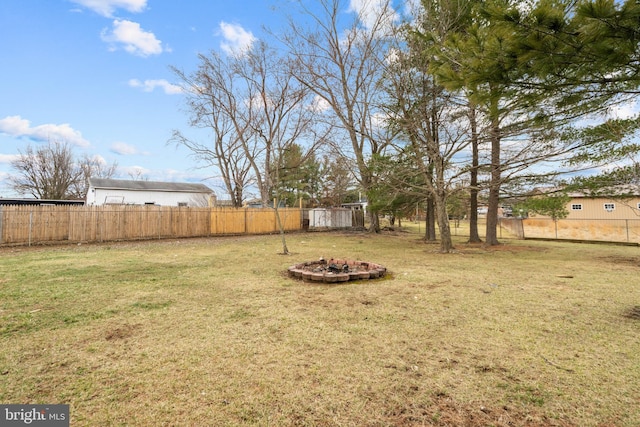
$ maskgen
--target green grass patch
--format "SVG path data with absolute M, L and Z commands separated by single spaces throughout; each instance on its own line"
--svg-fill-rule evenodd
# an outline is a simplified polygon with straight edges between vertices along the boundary
M 640 253 L 633 247 L 505 240 L 505 244 L 492 249 L 457 241 L 457 254 L 439 255 L 437 244 L 423 242 L 418 233 L 395 232 L 378 235 L 329 233 L 291 234 L 287 241 L 292 256 L 282 256 L 279 236 L 238 237 L 41 248 L 3 248 L 0 252 L 0 401 L 4 403 L 70 403 L 72 425 L 366 425 L 570 426 L 640 426 L 640 413 L 634 409 L 640 401 Z M 340 257 L 382 263 L 391 272 L 384 280 L 358 281 L 338 285 L 312 284 L 289 279 L 284 271 L 290 264 L 321 258 Z

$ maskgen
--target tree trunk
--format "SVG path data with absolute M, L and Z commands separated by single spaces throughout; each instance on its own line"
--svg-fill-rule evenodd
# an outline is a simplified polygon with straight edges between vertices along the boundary
M 237 186 L 234 192 L 234 196 L 232 198 L 233 207 L 240 208 L 242 207 L 243 197 L 243 192 L 241 187 Z
M 469 243 L 481 243 L 482 241 L 479 235 L 478 228 L 478 194 L 479 192 L 477 188 L 477 172 L 472 172 L 471 187 L 470 194 L 469 233 L 470 231 Z M 472 183 L 475 181 L 475 184 Z
M 286 241 L 286 237 L 284 227 L 282 222 L 277 204 L 275 204 L 274 207 L 276 219 L 279 230 L 281 236 L 282 246 L 282 254 L 285 255 L 289 255 L 289 253 Z
M 491 146 L 491 162 L 490 171 L 491 177 L 489 187 L 489 193 L 487 217 L 486 230 L 486 243 L 489 245 L 498 245 L 499 243 L 497 234 L 499 201 L 501 182 L 500 144 L 500 131 L 498 121 L 492 118 L 492 125 L 490 134 Z
M 472 166 L 470 174 L 470 192 L 469 233 L 470 231 L 469 243 L 479 243 L 483 241 L 479 238 L 478 228 L 478 193 L 479 195 L 478 182 L 479 154 L 476 112 L 475 108 L 471 106 L 469 115 L 471 128 L 472 148 Z
M 435 241 L 437 238 L 435 228 L 436 219 L 434 202 L 432 197 L 428 197 L 426 204 L 426 220 L 425 241 Z
M 498 245 L 499 243 L 497 235 L 499 198 L 499 184 L 497 185 L 491 184 L 490 187 L 487 213 L 486 234 L 486 243 L 489 245 Z
M 440 253 L 448 253 L 453 250 L 453 246 L 446 204 L 446 193 L 443 189 L 438 191 L 436 203 L 435 203 L 438 225 L 440 233 Z
M 369 210 L 370 227 L 369 227 L 368 231 L 371 233 L 379 233 L 380 231 L 380 225 L 379 220 L 378 213 L 371 210 Z

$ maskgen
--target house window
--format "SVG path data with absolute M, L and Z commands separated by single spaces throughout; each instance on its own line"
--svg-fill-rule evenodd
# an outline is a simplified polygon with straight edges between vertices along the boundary
M 188 203 L 186 202 L 178 202 L 178 207 L 187 207 L 188 205 Z
M 604 208 L 607 212 L 611 212 L 615 210 L 615 204 L 613 203 L 606 203 L 604 204 Z
M 578 210 L 582 210 L 582 204 L 572 204 L 571 206 L 571 210 L 577 211 Z

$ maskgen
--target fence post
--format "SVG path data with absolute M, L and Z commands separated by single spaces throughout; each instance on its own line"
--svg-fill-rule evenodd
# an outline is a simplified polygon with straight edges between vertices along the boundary
M 3 243 L 3 207 L 4 206 L 0 205 L 0 245 L 4 244 Z
M 68 218 L 67 235 L 67 240 L 71 241 L 73 228 L 71 210 L 71 205 L 70 205 L 68 206 L 67 207 Z
M 33 210 L 30 210 L 29 221 L 28 243 L 28 246 L 31 246 L 32 237 L 32 233 L 33 215 Z
M 625 219 L 626 236 L 627 244 L 630 241 L 629 236 L 629 220 L 627 219 Z

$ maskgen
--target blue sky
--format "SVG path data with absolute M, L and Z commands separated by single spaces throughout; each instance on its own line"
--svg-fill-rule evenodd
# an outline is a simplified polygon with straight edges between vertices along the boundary
M 138 173 L 147 179 L 187 182 L 203 182 L 219 192 L 214 181 L 202 181 L 213 172 L 195 168 L 196 164 L 187 150 L 166 144 L 174 129 L 189 133 L 188 117 L 170 65 L 191 72 L 197 68 L 197 53 L 238 48 L 261 36 L 263 26 L 276 27 L 284 22 L 283 14 L 268 0 L 220 0 L 198 1 L 152 0 L 1 0 L 0 5 L 0 49 L 2 60 L 0 71 L 0 197 L 16 197 L 6 179 L 11 170 L 9 162 L 29 145 L 35 148 L 51 140 L 71 143 L 77 155 L 99 156 L 108 164 L 118 162 L 118 178 L 127 179 Z
M 190 73 L 198 67 L 198 54 L 215 50 L 223 52 L 242 48 L 263 35 L 263 26 L 276 30 L 284 26 L 288 0 L 205 0 L 201 1 L 151 0 L 0 0 L 0 49 L 2 61 L 0 68 L 0 197 L 19 197 L 10 187 L 7 178 L 11 172 L 10 162 L 29 145 L 35 148 L 50 141 L 62 141 L 72 145 L 77 156 L 96 156 L 108 165 L 118 162 L 117 178 L 128 179 L 137 174 L 149 180 L 206 183 L 224 199 L 224 194 L 211 169 L 199 169 L 187 150 L 167 143 L 173 130 L 204 139 L 206 135 L 189 128 L 185 106 L 170 65 Z M 638 105 L 628 104 L 613 109 L 612 114 L 627 117 L 638 113 Z M 365 0 L 344 0 L 345 13 L 363 7 Z

